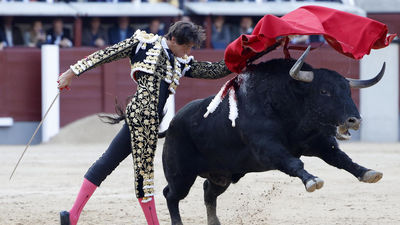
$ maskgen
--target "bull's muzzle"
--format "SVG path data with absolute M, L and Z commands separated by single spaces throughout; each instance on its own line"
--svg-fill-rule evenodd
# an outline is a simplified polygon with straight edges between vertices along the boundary
M 362 120 L 355 117 L 350 117 L 346 120 L 345 125 L 348 129 L 358 130 L 360 127 L 361 121 Z
M 362 120 L 356 117 L 348 117 L 345 122 L 337 127 L 336 136 L 337 139 L 342 140 L 349 140 L 351 137 L 351 133 L 350 135 L 349 129 L 358 130 L 360 127 L 361 121 Z

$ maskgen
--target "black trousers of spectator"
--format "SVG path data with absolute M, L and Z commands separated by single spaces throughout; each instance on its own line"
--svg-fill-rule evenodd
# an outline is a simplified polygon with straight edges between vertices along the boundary
M 111 174 L 114 169 L 129 155 L 132 154 L 131 141 L 130 133 L 128 125 L 125 123 L 122 128 L 117 135 L 113 140 L 106 151 L 102 155 L 93 165 L 89 168 L 84 177 L 91 182 L 97 186 L 99 186 L 105 180 L 107 176 Z

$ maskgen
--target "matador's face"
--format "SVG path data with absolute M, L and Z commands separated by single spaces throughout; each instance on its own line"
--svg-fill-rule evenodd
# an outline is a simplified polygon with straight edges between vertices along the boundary
M 193 43 L 187 44 L 178 44 L 176 41 L 175 37 L 172 37 L 171 40 L 168 40 L 167 43 L 168 46 L 174 55 L 178 57 L 183 57 L 186 55 L 190 55 L 191 50 L 194 46 L 194 44 Z

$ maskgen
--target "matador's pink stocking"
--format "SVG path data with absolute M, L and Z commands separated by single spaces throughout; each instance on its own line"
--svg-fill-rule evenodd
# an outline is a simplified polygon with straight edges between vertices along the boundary
M 85 178 L 82 185 L 77 197 L 73 206 L 69 212 L 69 223 L 64 223 L 67 225 L 76 225 L 79 219 L 79 217 L 85 205 L 90 198 L 96 189 L 98 187 Z M 68 212 L 62 212 L 60 217 L 67 216 Z M 63 225 L 63 218 L 61 218 L 62 222 Z
M 151 201 L 146 200 L 143 199 L 145 198 L 140 198 L 138 199 L 141 206 L 144 214 L 145 214 L 146 220 L 148 225 L 159 225 L 159 224 L 156 211 L 154 196 L 153 196 L 149 198 L 150 200 Z M 144 202 L 142 201 L 144 200 Z

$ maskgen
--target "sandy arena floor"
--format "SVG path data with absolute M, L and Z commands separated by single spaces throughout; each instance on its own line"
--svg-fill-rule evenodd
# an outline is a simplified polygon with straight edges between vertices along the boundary
M 383 179 L 375 184 L 363 184 L 345 171 L 334 168 L 315 158 L 302 158 L 308 171 L 324 180 L 326 184 L 323 188 L 312 193 L 307 193 L 299 179 L 290 177 L 280 172 L 274 171 L 247 175 L 236 184 L 231 186 L 218 200 L 218 213 L 222 224 L 231 225 L 265 225 L 291 225 L 296 224 L 319 225 L 323 224 L 354 225 L 400 224 L 400 144 L 382 144 L 348 143 L 342 145 L 342 149 L 349 154 L 352 159 L 362 165 L 383 172 Z M 118 126 L 110 129 L 108 125 L 99 124 L 92 118 L 71 125 L 63 129 L 61 133 L 49 143 L 30 147 L 11 182 L 8 178 L 24 146 L 0 146 L 0 225 L 52 225 L 59 224 L 59 211 L 70 208 L 80 187 L 83 175 L 90 166 L 106 148 L 109 141 L 118 129 Z M 132 158 L 128 157 L 101 186 L 95 193 L 84 209 L 79 225 L 112 225 L 145 224 L 144 217 L 133 193 L 133 179 Z M 180 209 L 184 224 L 191 225 L 206 224 L 205 208 L 203 202 L 202 179 L 198 178 L 187 198 L 181 201 Z M 160 140 L 156 157 L 156 201 L 160 224 L 170 224 L 169 216 L 162 190 L 166 184 L 163 174 L 161 162 L 161 152 L 163 140 Z M 82 128 L 89 124 L 91 128 L 82 133 Z M 103 139 L 98 138 L 101 133 Z

